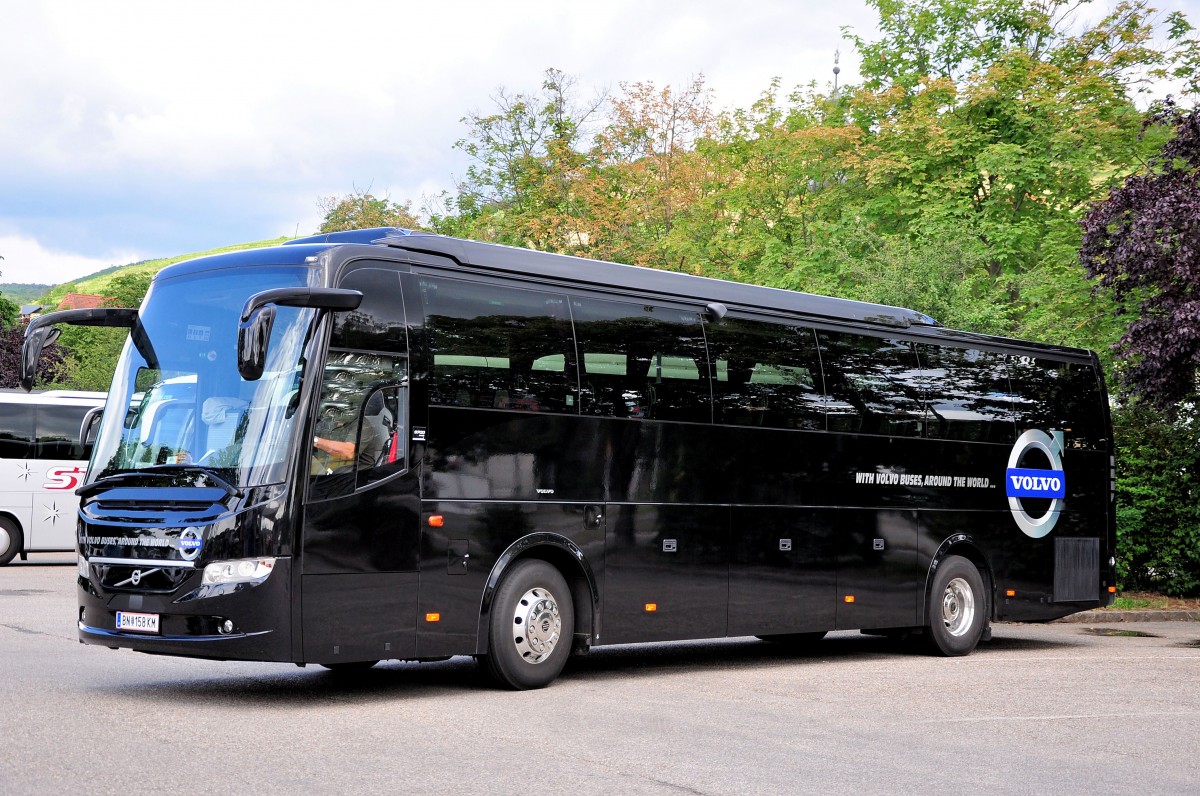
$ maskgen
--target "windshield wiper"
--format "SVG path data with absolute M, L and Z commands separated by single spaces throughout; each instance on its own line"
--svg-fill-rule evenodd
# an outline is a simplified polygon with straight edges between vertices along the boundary
M 75 490 L 75 494 L 82 498 L 104 488 L 143 476 L 150 476 L 168 473 L 197 473 L 202 474 L 226 492 L 228 496 L 241 497 L 245 493 L 208 468 L 196 465 L 164 464 L 143 468 L 138 470 L 115 474 L 98 479 Z

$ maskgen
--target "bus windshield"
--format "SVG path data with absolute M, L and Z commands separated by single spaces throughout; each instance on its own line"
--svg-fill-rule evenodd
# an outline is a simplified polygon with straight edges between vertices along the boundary
M 278 306 L 262 378 L 245 382 L 237 368 L 237 336 L 241 309 L 250 295 L 268 288 L 309 285 L 311 270 L 297 267 L 261 267 L 250 270 L 214 271 L 183 275 L 154 284 L 139 314 L 146 335 L 139 345 L 128 339 L 117 366 L 97 441 L 89 481 L 134 471 L 181 466 L 209 468 L 221 479 L 244 487 L 283 481 L 305 364 L 305 352 L 316 311 L 308 309 Z

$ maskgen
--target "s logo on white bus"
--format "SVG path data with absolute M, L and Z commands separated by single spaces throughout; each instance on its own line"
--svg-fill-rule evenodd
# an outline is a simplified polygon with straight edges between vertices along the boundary
M 53 490 L 72 490 L 79 486 L 84 473 L 84 468 L 77 466 L 70 467 L 57 467 L 49 469 L 46 474 L 47 481 L 42 485 L 42 489 Z
M 1065 503 L 1066 486 L 1062 460 L 1064 448 L 1062 432 L 1051 429 L 1050 434 L 1034 428 L 1023 433 L 1014 444 L 1008 460 L 1005 482 L 1010 511 L 1018 527 L 1031 538 L 1040 538 L 1049 534 L 1057 522 Z M 1051 503 L 1045 513 L 1037 517 L 1031 516 L 1022 503 L 1023 498 L 1049 499 Z M 1020 464 L 1027 454 L 1037 451 L 1049 461 L 1049 469 L 1021 468 Z

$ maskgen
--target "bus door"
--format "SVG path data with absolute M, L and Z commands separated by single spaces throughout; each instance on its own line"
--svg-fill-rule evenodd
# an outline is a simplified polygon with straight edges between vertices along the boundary
M 356 312 L 336 314 L 313 423 L 309 481 L 300 552 L 302 659 L 310 662 L 333 663 L 413 657 L 415 652 L 419 495 L 419 473 L 410 465 L 407 337 L 399 273 L 382 268 L 362 267 L 348 273 L 339 286 L 362 291 L 364 300 Z

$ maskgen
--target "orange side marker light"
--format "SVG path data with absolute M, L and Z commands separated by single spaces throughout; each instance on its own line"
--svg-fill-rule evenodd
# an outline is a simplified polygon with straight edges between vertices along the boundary
M 437 527 L 439 528 L 444 526 L 444 515 L 431 515 L 427 520 L 429 527 Z
M 851 604 L 855 602 L 855 595 L 846 595 L 844 598 L 844 603 Z
M 1107 588 L 1108 592 L 1114 594 L 1117 592 L 1117 587 L 1114 585 Z
M 657 611 L 657 603 L 646 603 L 644 607 L 646 612 L 652 613 Z
M 1015 597 L 1016 595 L 1016 591 L 1012 589 L 1010 589 L 1005 592 L 1006 597 Z
M 431 623 L 435 623 L 440 622 L 441 617 L 440 613 L 436 612 L 430 612 L 425 614 L 425 618 L 426 622 Z

